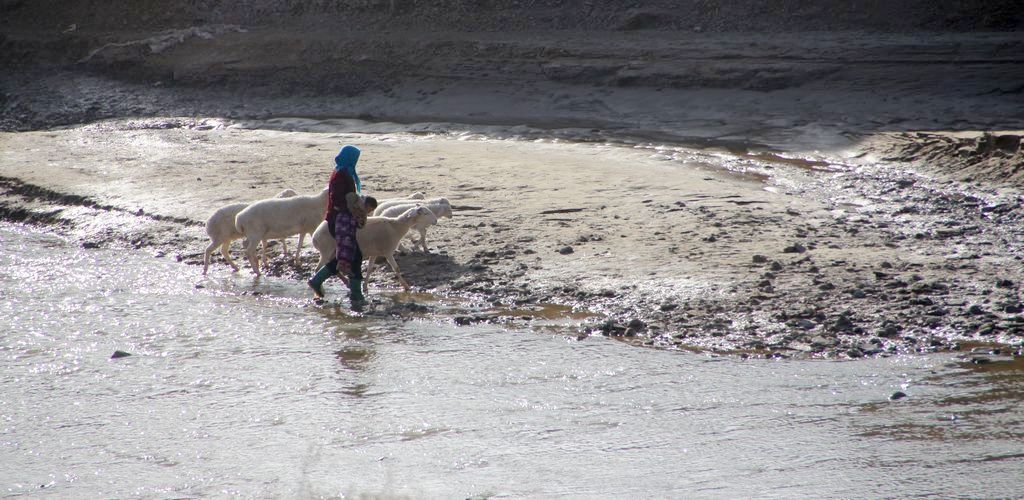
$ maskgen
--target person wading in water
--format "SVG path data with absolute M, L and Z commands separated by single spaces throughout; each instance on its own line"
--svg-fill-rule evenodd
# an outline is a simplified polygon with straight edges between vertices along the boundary
M 336 242 L 336 257 L 318 270 L 314 276 L 307 282 L 317 298 L 324 297 L 323 283 L 331 276 L 338 274 L 348 283 L 351 303 L 354 308 L 362 306 L 365 302 L 361 287 L 363 279 L 361 268 L 362 256 L 356 240 L 356 231 L 366 223 L 368 213 L 361 195 L 361 183 L 355 168 L 361 151 L 355 146 L 345 145 L 335 158 L 335 169 L 330 178 L 328 202 L 325 218 L 330 232 Z M 365 202 L 376 206 L 376 201 L 369 197 Z

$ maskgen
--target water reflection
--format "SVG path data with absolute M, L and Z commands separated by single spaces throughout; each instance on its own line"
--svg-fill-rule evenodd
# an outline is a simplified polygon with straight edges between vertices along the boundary
M 0 438 L 0 491 L 7 495 L 74 497 L 252 496 L 257 497 L 366 496 L 446 497 L 800 497 L 1015 496 L 1024 459 L 1021 359 L 993 356 L 988 364 L 944 355 L 867 359 L 854 362 L 751 360 L 638 348 L 598 336 L 569 341 L 557 330 L 571 312 L 542 307 L 498 312 L 500 316 L 534 315 L 533 321 L 459 326 L 440 320 L 457 299 L 378 294 L 378 313 L 353 316 L 341 302 L 313 305 L 302 282 L 218 275 L 204 279 L 175 263 L 140 255 L 66 247 L 32 231 L 0 226 L 5 251 L 0 253 Z M 64 262 L 78 263 L 74 277 L 59 277 L 60 285 L 27 279 Z M 130 358 L 109 359 L 115 349 L 131 351 Z M 909 395 L 895 402 L 887 398 L 897 389 Z
M 886 423 L 868 426 L 860 435 L 872 437 L 878 436 L 898 440 L 908 440 L 954 442 L 984 442 L 992 440 L 1009 440 L 1013 442 L 1024 442 L 1024 419 L 1021 414 L 1021 404 L 1024 400 L 1024 358 L 999 354 L 971 355 L 960 355 L 956 361 L 945 365 L 943 370 L 934 370 L 922 379 L 919 387 L 928 390 L 920 395 L 911 394 L 907 401 L 895 405 L 876 403 L 863 405 L 863 411 L 876 414 Z M 969 459 L 985 461 L 1020 458 L 1015 451 L 1007 455 L 998 453 Z M 909 405 L 911 412 L 906 412 L 907 408 L 900 408 L 899 404 Z

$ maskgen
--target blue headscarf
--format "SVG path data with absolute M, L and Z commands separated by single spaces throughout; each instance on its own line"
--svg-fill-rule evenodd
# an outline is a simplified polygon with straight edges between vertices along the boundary
M 339 152 L 335 159 L 336 166 L 335 170 L 339 172 L 344 172 L 353 178 L 357 192 L 361 192 L 361 183 L 355 168 L 357 162 L 360 155 L 360 151 L 356 146 L 346 145 Z

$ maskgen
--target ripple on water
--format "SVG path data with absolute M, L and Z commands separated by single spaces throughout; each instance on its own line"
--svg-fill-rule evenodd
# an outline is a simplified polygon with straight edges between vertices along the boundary
M 318 496 L 363 494 L 426 497 L 500 495 L 517 497 L 782 496 L 1013 496 L 1024 457 L 1019 360 L 1003 364 L 952 363 L 949 356 L 894 357 L 853 362 L 749 360 L 638 348 L 598 336 L 576 339 L 546 328 L 482 324 L 461 327 L 428 318 L 400 322 L 384 316 L 352 317 L 340 306 L 310 306 L 304 284 L 284 279 L 254 280 L 240 275 L 201 277 L 195 268 L 134 253 L 78 249 L 29 229 L 1 226 L 5 249 L 0 256 L 0 421 L 0 492 L 37 495 L 41 484 L 55 496 Z M 49 278 L 51 268 L 67 261 L 76 271 Z M 544 324 L 550 311 L 512 311 L 534 315 Z M 897 389 L 909 395 L 895 402 L 887 398 Z M 401 297 L 404 301 L 430 303 L 431 297 Z M 130 351 L 131 356 L 111 360 L 114 350 Z

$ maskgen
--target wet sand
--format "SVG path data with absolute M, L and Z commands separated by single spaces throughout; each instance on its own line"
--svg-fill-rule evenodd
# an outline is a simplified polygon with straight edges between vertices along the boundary
M 852 149 L 804 159 L 756 150 L 698 149 L 648 144 L 579 143 L 542 140 L 522 128 L 488 136 L 455 132 L 426 134 L 407 131 L 446 128 L 289 119 L 244 122 L 221 119 L 172 118 L 109 121 L 65 129 L 2 134 L 4 218 L 43 222 L 85 246 L 127 246 L 181 261 L 199 282 L 206 237 L 202 226 L 207 216 L 222 205 L 268 197 L 287 187 L 309 195 L 324 186 L 338 146 L 351 143 L 364 149 L 359 168 L 368 193 L 383 199 L 418 191 L 451 199 L 456 215 L 428 231 L 431 253 L 411 252 L 397 260 L 416 290 L 471 298 L 479 303 L 530 309 L 558 303 L 596 314 L 580 324 L 579 335 L 610 335 L 649 346 L 736 352 L 741 355 L 854 357 L 957 348 L 975 342 L 1020 346 L 1024 330 L 1019 288 L 1024 279 L 1024 211 L 1015 188 L 985 189 L 891 165 Z M 307 242 L 299 268 L 275 258 L 271 275 L 306 280 L 318 258 Z M 455 323 L 527 321 L 512 314 L 482 313 L 477 309 L 450 317 Z M 371 291 L 398 288 L 390 270 L 376 273 Z M 329 298 L 343 301 L 340 281 L 328 285 Z M 211 273 L 231 272 L 217 255 Z

